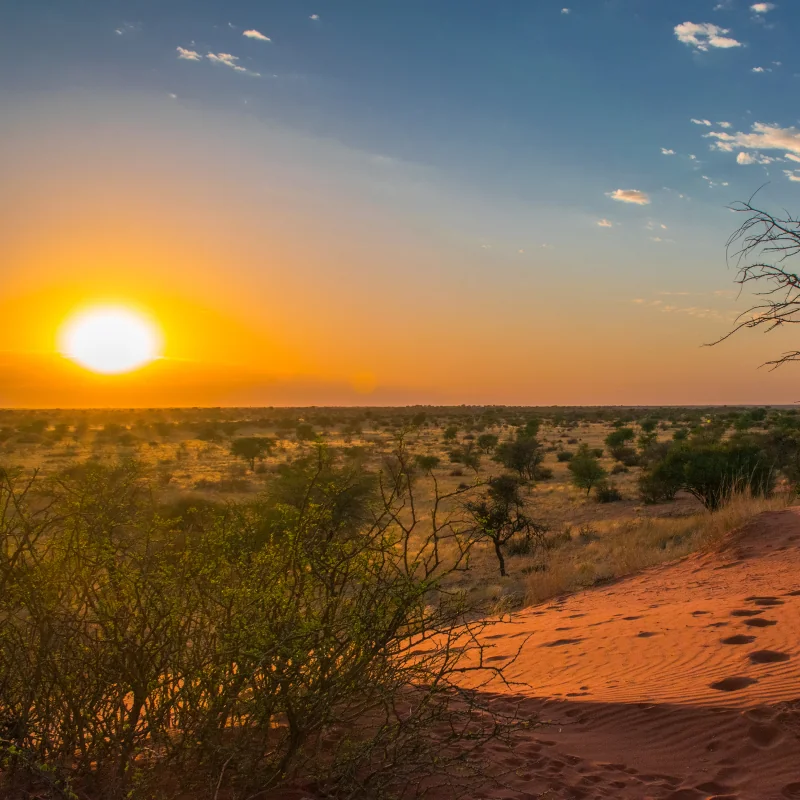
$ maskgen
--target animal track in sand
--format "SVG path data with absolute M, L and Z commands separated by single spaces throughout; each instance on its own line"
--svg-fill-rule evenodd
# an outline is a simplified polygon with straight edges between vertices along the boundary
M 572 645 L 582 642 L 584 640 L 581 638 L 565 638 L 563 639 L 559 639 L 551 642 L 545 643 L 540 646 L 544 647 L 556 647 Z
M 721 640 L 721 643 L 727 645 L 740 645 L 752 643 L 757 638 L 754 636 L 739 634 Z
M 743 676 L 732 676 L 710 684 L 710 688 L 720 691 L 730 692 L 733 691 L 738 691 L 756 683 L 756 679 Z
M 769 650 L 758 650 L 749 654 L 749 658 L 753 663 L 764 664 L 778 663 L 787 661 L 791 658 L 788 654 L 781 652 Z
M 754 627 L 761 628 L 772 626 L 777 624 L 776 620 L 772 620 L 761 618 L 756 618 L 752 619 L 744 620 L 744 624 L 750 627 Z
M 779 599 L 773 596 L 754 596 L 746 598 L 746 601 L 752 602 L 756 605 L 763 606 L 770 606 L 783 605 L 785 601 Z
M 782 737 L 781 731 L 773 725 L 764 724 L 752 725 L 748 732 L 748 736 L 756 746 L 763 749 L 767 749 L 777 743 Z

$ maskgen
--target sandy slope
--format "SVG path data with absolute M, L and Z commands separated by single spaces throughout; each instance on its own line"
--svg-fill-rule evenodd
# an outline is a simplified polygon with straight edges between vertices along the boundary
M 523 734 L 511 750 L 499 744 L 488 747 L 485 757 L 506 788 L 475 792 L 475 797 L 514 798 L 664 798 L 687 800 L 703 798 L 800 798 L 800 512 L 800 508 L 763 515 L 737 533 L 718 551 L 647 571 L 629 579 L 515 615 L 512 621 L 494 624 L 486 633 L 492 648 L 489 657 L 502 664 L 525 641 L 519 657 L 508 669 L 509 677 L 528 685 L 499 691 L 496 703 L 504 709 L 518 708 L 520 714 L 550 721 Z

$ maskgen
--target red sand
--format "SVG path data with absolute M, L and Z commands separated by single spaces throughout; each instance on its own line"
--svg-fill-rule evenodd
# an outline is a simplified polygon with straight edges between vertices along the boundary
M 523 732 L 511 749 L 498 743 L 485 748 L 488 769 L 500 778 L 505 789 L 476 790 L 475 797 L 508 798 L 652 798 L 676 800 L 800 798 L 800 508 L 764 514 L 731 537 L 720 550 L 649 570 L 628 579 L 523 612 L 486 630 L 490 657 L 502 664 L 528 636 L 517 660 L 508 669 L 509 679 L 526 682 L 527 686 L 498 690 L 497 704 L 508 711 L 517 708 L 520 716 L 549 722 Z

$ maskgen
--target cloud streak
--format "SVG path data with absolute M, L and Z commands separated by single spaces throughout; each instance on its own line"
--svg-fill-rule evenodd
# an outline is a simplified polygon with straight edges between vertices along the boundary
M 259 31 L 254 29 L 245 30 L 242 34 L 245 37 L 265 42 L 271 42 L 271 39 Z
M 201 57 L 199 53 L 193 50 L 188 49 L 178 46 L 176 49 L 178 53 L 178 58 L 181 59 L 195 61 L 200 61 Z
M 647 205 L 651 203 L 649 196 L 644 192 L 633 189 L 618 189 L 608 193 L 607 196 L 616 201 L 640 205 Z

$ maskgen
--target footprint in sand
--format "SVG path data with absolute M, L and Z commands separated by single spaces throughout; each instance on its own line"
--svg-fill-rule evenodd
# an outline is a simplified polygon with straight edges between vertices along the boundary
M 584 640 L 581 638 L 573 638 L 571 639 L 565 638 L 542 644 L 541 647 L 555 647 L 566 646 L 576 644 L 581 642 Z
M 746 601 L 752 602 L 756 605 L 761 606 L 772 606 L 783 605 L 784 601 L 772 596 L 753 596 L 746 598 Z
M 710 688 L 720 691 L 730 692 L 734 691 L 738 691 L 758 682 L 756 679 L 743 676 L 732 676 L 710 684 Z
M 752 643 L 757 638 L 754 636 L 739 634 L 721 640 L 721 643 L 727 645 L 742 645 Z
M 738 617 L 750 617 L 758 615 L 764 613 L 764 612 L 760 610 L 750 609 L 739 609 L 731 612 L 731 616 Z
M 781 732 L 775 725 L 764 724 L 752 725 L 747 734 L 752 742 L 758 747 L 764 749 L 770 748 L 783 738 Z
M 757 664 L 767 664 L 784 662 L 790 660 L 790 656 L 788 654 L 781 652 L 769 650 L 758 650 L 749 654 L 750 661 Z
M 743 621 L 745 625 L 752 627 L 762 628 L 772 626 L 777 624 L 776 620 L 772 620 L 761 618 L 755 618 Z

